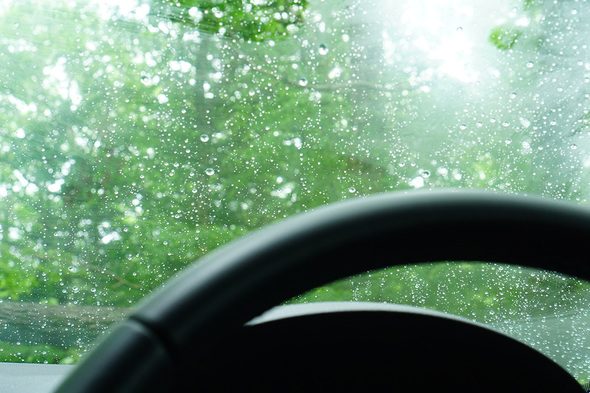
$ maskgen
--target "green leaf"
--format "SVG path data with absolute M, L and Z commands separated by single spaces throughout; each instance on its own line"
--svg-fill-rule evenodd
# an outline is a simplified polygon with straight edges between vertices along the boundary
M 508 50 L 512 48 L 516 43 L 518 39 L 522 34 L 522 30 L 511 26 L 500 26 L 493 29 L 489 37 L 490 40 L 495 47 L 501 50 Z

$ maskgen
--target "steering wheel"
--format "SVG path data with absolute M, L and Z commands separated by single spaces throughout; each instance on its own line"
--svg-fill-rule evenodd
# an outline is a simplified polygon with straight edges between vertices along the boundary
M 582 247 L 590 238 L 590 211 L 575 205 L 535 197 L 468 191 L 388 193 L 334 204 L 278 223 L 223 247 L 189 269 L 144 301 L 135 313 L 97 346 L 58 389 L 58 393 L 91 392 L 232 391 L 324 391 L 381 390 L 529 391 L 583 392 L 581 386 L 561 367 L 534 349 L 479 324 L 438 313 L 406 307 L 368 303 L 303 305 L 280 308 L 258 317 L 274 306 L 312 288 L 346 276 L 398 264 L 468 260 L 507 263 L 555 271 L 590 280 L 590 265 Z

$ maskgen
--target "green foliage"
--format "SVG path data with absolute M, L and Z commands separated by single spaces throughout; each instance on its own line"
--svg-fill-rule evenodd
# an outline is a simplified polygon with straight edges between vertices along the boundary
M 491 32 L 489 38 L 492 44 L 497 48 L 501 50 L 507 50 L 511 49 L 517 43 L 519 38 L 523 33 L 522 29 L 520 29 L 514 26 L 505 25 L 494 28 Z
M 532 10 L 541 8 L 543 4 L 543 0 L 524 0 L 524 9 L 528 11 L 528 10 Z
M 540 273 L 533 270 L 507 265 L 464 262 L 400 266 L 362 274 L 315 289 L 292 300 L 287 303 L 302 303 L 332 301 L 371 301 L 422 307 L 464 317 L 486 323 L 492 323 L 531 318 L 545 315 L 545 309 L 559 304 L 560 312 L 575 311 L 580 303 L 584 302 L 587 286 L 572 278 L 565 278 L 559 275 L 550 273 Z M 464 288 L 467 282 L 470 290 Z
M 289 30 L 295 31 L 302 22 L 304 12 L 308 4 L 308 0 L 274 0 L 254 1 L 232 0 L 227 1 L 207 0 L 165 0 L 162 7 L 170 19 L 198 29 L 203 32 L 258 42 L 290 35 Z M 157 15 L 162 16 L 161 8 Z

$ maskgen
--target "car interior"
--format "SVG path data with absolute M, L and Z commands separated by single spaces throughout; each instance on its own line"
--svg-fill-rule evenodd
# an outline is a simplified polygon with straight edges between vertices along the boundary
M 6 0 L 0 3 L 0 214 L 0 391 L 9 393 L 353 391 L 590 392 L 590 266 L 585 251 L 590 232 L 590 9 L 586 0 L 129 0 Z

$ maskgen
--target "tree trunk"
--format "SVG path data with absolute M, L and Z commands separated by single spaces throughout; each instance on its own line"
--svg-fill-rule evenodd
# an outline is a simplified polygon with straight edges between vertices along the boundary
M 75 305 L 41 305 L 33 303 L 7 302 L 0 302 L 0 341 L 14 343 L 19 343 L 27 345 L 40 345 L 47 344 L 60 347 L 85 346 L 94 340 L 112 324 L 120 321 L 130 314 L 131 309 L 111 307 L 79 306 Z

